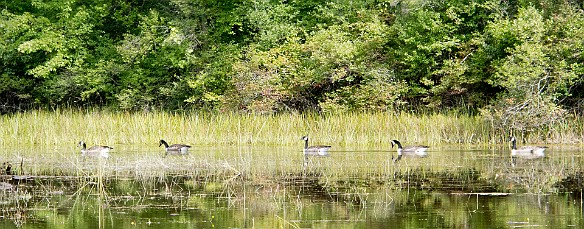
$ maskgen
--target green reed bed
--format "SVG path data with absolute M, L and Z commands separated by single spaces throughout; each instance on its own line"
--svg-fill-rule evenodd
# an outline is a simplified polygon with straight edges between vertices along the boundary
M 164 138 L 171 142 L 179 141 L 196 145 L 231 145 L 235 144 L 268 145 L 297 145 L 300 136 L 307 135 L 315 142 L 337 145 L 362 145 L 386 143 L 392 139 L 398 139 L 403 142 L 435 145 L 449 143 L 488 144 L 502 141 L 508 133 L 498 133 L 480 117 L 456 113 L 442 114 L 383 113 L 352 113 L 335 115 L 301 114 L 257 115 L 230 113 L 194 113 L 182 114 L 163 112 L 133 113 L 123 112 L 62 110 L 51 112 L 38 110 L 1 116 L 0 121 L 0 145 L 21 144 L 62 145 L 83 139 L 90 144 L 155 144 L 159 139 Z M 560 123 L 550 129 L 522 136 L 528 140 L 561 143 L 582 143 L 584 122 L 580 118 L 576 117 Z
M 110 178 L 134 178 L 142 180 L 160 179 L 176 175 L 192 177 L 197 180 L 228 184 L 239 181 L 249 181 L 260 184 L 277 181 L 282 182 L 308 176 L 317 178 L 322 185 L 333 190 L 346 189 L 345 184 L 351 183 L 349 190 L 364 185 L 385 185 L 397 188 L 433 189 L 453 183 L 461 191 L 489 190 L 490 186 L 497 190 L 521 190 L 531 192 L 549 191 L 564 178 L 582 171 L 578 158 L 551 159 L 511 167 L 508 148 L 503 143 L 507 133 L 498 134 L 481 117 L 456 113 L 450 114 L 376 113 L 351 113 L 339 115 L 300 114 L 256 115 L 229 113 L 195 113 L 183 114 L 163 112 L 134 113 L 122 112 L 61 110 L 52 112 L 44 111 L 33 111 L 0 116 L 0 143 L 2 159 L 16 164 L 22 161 L 23 167 L 14 166 L 21 174 Z M 527 140 L 539 141 L 545 135 L 553 142 L 581 143 L 582 139 L 582 119 L 576 118 L 551 129 L 526 135 Z M 397 139 L 407 144 L 429 144 L 433 151 L 430 157 L 422 160 L 404 160 L 397 163 L 391 162 L 395 151 L 390 144 L 390 139 Z M 100 144 L 113 146 L 114 150 L 108 160 L 82 159 L 76 143 L 83 139 L 90 145 Z M 328 158 L 312 158 L 305 163 L 302 154 L 303 143 L 299 138 L 308 134 L 312 144 L 329 144 L 334 146 L 332 156 Z M 161 138 L 171 143 L 185 143 L 193 146 L 190 156 L 164 157 L 163 150 L 157 146 Z M 459 145 L 492 148 L 491 153 L 466 151 L 450 151 L 440 148 L 446 145 Z M 478 188 L 460 188 L 472 183 Z
M 308 135 L 316 142 L 338 145 L 361 145 L 385 143 L 392 139 L 399 139 L 404 142 L 431 144 L 456 143 L 488 143 L 493 139 L 498 139 L 486 123 L 478 116 L 456 114 L 448 115 L 443 114 L 421 115 L 406 113 L 354 113 L 335 115 L 301 114 L 259 115 L 228 113 L 203 113 L 181 114 L 162 112 L 136 113 L 97 111 L 82 111 L 67 110 L 50 112 L 38 110 L 1 116 L 0 121 L 0 145 L 23 144 L 62 145 L 83 139 L 90 144 L 94 143 L 107 144 L 155 144 L 159 139 L 163 138 L 173 142 L 178 141 L 196 145 L 240 144 L 287 145 L 297 145 L 300 136 Z M 554 137 L 563 137 L 576 138 L 581 135 L 581 127 L 569 126 L 559 126 Z

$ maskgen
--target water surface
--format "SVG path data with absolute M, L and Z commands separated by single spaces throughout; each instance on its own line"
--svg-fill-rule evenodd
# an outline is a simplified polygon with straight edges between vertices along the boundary
M 297 148 L 273 146 L 195 146 L 187 156 L 164 156 L 163 150 L 155 146 L 118 145 L 108 160 L 83 159 L 73 145 L 35 148 L 23 146 L 0 150 L 0 158 L 13 164 L 18 176 L 3 176 L 1 182 L 12 184 L 12 188 L 0 191 L 0 228 L 277 228 L 498 228 L 531 227 L 583 228 L 581 187 L 582 149 L 578 147 L 549 147 L 546 158 L 541 160 L 521 160 L 513 167 L 506 146 L 489 147 L 451 146 L 432 147 L 429 158 L 406 158 L 396 163 L 391 160 L 394 153 L 388 146 L 348 147 L 334 147 L 330 157 L 305 160 Z

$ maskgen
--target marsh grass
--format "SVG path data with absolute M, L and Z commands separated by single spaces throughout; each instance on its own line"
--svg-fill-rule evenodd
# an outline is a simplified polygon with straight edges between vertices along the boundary
M 523 166 L 510 167 L 506 142 L 509 133 L 496 133 L 480 117 L 461 114 L 351 113 L 340 115 L 297 114 L 263 115 L 203 113 L 181 114 L 162 112 L 138 113 L 91 111 L 58 110 L 53 112 L 33 111 L 0 116 L 0 147 L 5 148 L 3 159 L 14 162 L 22 160 L 25 165 L 21 172 L 29 175 L 72 176 L 85 177 L 100 184 L 98 190 L 105 193 L 103 183 L 108 179 L 133 178 L 146 183 L 172 176 L 187 176 L 204 183 L 220 182 L 225 190 L 230 190 L 240 182 L 263 184 L 313 177 L 330 192 L 342 191 L 357 194 L 350 198 L 365 200 L 363 187 L 384 186 L 401 189 L 441 189 L 455 191 L 519 190 L 529 192 L 542 192 L 553 191 L 553 185 L 563 178 L 582 170 L 580 159 L 559 161 L 555 159 L 527 163 Z M 582 119 L 576 118 L 570 123 L 560 123 L 553 129 L 522 136 L 525 141 L 582 143 Z M 390 156 L 396 153 L 389 143 L 391 139 L 398 139 L 405 144 L 423 144 L 432 146 L 432 155 L 424 160 L 407 159 L 394 164 Z M 326 158 L 310 158 L 305 168 L 301 151 L 303 134 L 310 137 L 310 144 L 322 144 L 333 145 L 333 156 Z M 90 145 L 109 145 L 115 148 L 108 160 L 81 158 L 76 142 L 83 140 Z M 158 142 L 161 138 L 171 143 L 185 143 L 193 146 L 190 155 L 164 157 Z M 471 150 L 451 150 L 447 147 L 480 148 L 476 153 Z
M 172 143 L 185 143 L 197 145 L 297 145 L 300 136 L 308 135 L 313 143 L 322 143 L 345 146 L 354 145 L 386 144 L 390 139 L 398 139 L 403 142 L 435 145 L 442 144 L 490 144 L 505 141 L 510 133 L 496 133 L 481 117 L 455 113 L 451 114 L 375 113 L 352 113 L 335 115 L 301 114 L 257 115 L 230 113 L 196 113 L 182 114 L 163 112 L 135 113 L 122 112 L 65 110 L 49 111 L 37 110 L 0 116 L 0 146 L 17 144 L 34 145 L 69 145 L 82 139 L 90 145 L 99 144 L 155 144 L 162 138 Z M 577 116 L 546 130 L 522 135 L 525 141 L 564 143 L 582 143 L 584 122 Z

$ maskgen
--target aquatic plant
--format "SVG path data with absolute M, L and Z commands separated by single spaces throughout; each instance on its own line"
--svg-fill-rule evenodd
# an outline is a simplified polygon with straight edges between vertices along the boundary
M 301 114 L 288 114 L 256 115 L 233 113 L 185 113 L 151 112 L 138 113 L 99 111 L 80 111 L 67 109 L 52 111 L 37 110 L 0 116 L 0 146 L 6 146 L 16 144 L 34 144 L 64 146 L 83 139 L 99 144 L 156 144 L 161 138 L 199 145 L 297 145 L 299 136 L 309 135 L 314 139 L 334 145 L 365 145 L 386 143 L 393 138 L 398 138 L 404 142 L 432 144 L 489 144 L 503 142 L 509 133 L 501 133 L 494 129 L 480 117 L 458 113 L 446 114 L 417 114 L 405 112 L 395 113 L 388 112 L 331 114 L 321 115 L 313 113 Z M 572 119 L 561 122 L 552 128 L 530 133 L 520 138 L 530 141 L 547 141 L 557 143 L 581 143 L 584 135 L 584 120 L 574 116 Z
M 62 176 L 85 177 L 103 185 L 107 179 L 130 178 L 146 182 L 170 176 L 184 176 L 200 182 L 218 182 L 228 187 L 242 181 L 260 183 L 281 181 L 296 177 L 316 177 L 328 191 L 344 189 L 347 184 L 358 194 L 361 186 L 387 186 L 392 188 L 441 189 L 449 185 L 457 187 L 472 184 L 473 188 L 462 190 L 542 192 L 554 191 L 554 184 L 568 176 L 582 170 L 577 157 L 569 160 L 564 157 L 524 163 L 515 168 L 510 165 L 508 147 L 500 143 L 508 144 L 505 134 L 494 131 L 480 118 L 464 114 L 364 113 L 329 114 L 323 115 L 312 113 L 303 114 L 255 115 L 232 113 L 181 113 L 153 112 L 139 113 L 96 111 L 57 110 L 52 112 L 39 110 L 0 116 L 0 146 L 7 150 L 0 151 L 3 159 L 18 166 L 19 174 L 34 176 Z M 545 141 L 544 136 L 549 136 L 550 142 L 582 142 L 582 119 L 576 118 L 573 125 L 563 123 L 555 129 L 530 134 L 521 138 L 527 141 Z M 403 160 L 393 164 L 390 140 L 396 138 L 412 144 L 424 144 L 432 147 L 428 157 L 421 160 Z M 333 146 L 330 158 L 309 158 L 305 169 L 302 153 L 303 142 L 298 138 L 309 134 L 316 144 L 325 143 Z M 84 159 L 75 144 L 81 139 L 114 147 L 108 160 Z M 160 138 L 193 145 L 189 155 L 163 157 L 165 152 L 158 147 Z M 473 147 L 480 149 L 477 153 L 465 150 Z

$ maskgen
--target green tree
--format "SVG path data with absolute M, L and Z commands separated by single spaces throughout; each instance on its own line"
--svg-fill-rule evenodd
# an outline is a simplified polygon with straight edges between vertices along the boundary
M 545 114 L 555 114 L 552 118 L 562 118 L 568 109 L 581 107 L 582 90 L 584 21 L 581 4 L 568 1 L 517 1 L 503 2 L 494 0 L 400 1 L 339 0 L 321 1 L 231 0 L 227 1 L 185 0 L 141 1 L 58 0 L 54 1 L 0 1 L 0 65 L 0 110 L 5 111 L 27 107 L 78 106 L 107 106 L 117 109 L 229 109 L 267 113 L 291 110 L 315 110 L 328 112 L 403 109 L 451 109 L 466 106 L 472 111 L 485 107 L 483 114 L 504 127 L 526 131 L 556 122 Z M 519 120 L 537 120 L 531 123 Z
M 69 79 L 75 76 L 69 69 L 83 66 L 90 57 L 89 43 L 93 41 L 95 34 L 93 29 L 96 21 L 99 21 L 99 13 L 104 11 L 104 8 L 96 7 L 90 9 L 83 5 L 76 5 L 74 1 L 62 1 L 40 2 L 34 1 L 28 10 L 35 13 L 23 12 L 19 14 L 13 14 L 7 11 L 3 11 L 3 24 L 7 25 L 3 34 L 5 40 L 9 42 L 2 48 L 6 54 L 2 62 L 6 65 L 2 75 L 15 81 L 31 83 L 30 86 L 12 88 L 11 94 L 19 94 L 18 98 L 26 98 L 25 94 L 31 95 L 35 104 L 51 104 L 61 102 L 63 98 L 60 91 L 56 90 L 65 78 Z M 31 89 L 25 92 L 20 89 Z M 21 100 L 17 102 L 27 102 Z
M 507 39 L 512 38 L 516 43 L 505 50 L 510 54 L 496 66 L 496 72 L 490 83 L 504 88 L 505 92 L 499 95 L 498 99 L 483 111 L 483 115 L 493 122 L 497 128 L 528 132 L 536 129 L 545 128 L 565 117 L 566 111 L 561 105 L 561 100 L 569 95 L 569 87 L 580 78 L 581 71 L 578 63 L 570 63 L 562 56 L 555 54 L 558 42 L 563 43 L 563 39 L 555 36 L 563 36 L 554 32 L 556 26 L 562 26 L 553 22 L 555 18 L 545 19 L 540 11 L 532 7 L 520 8 L 516 19 L 501 19 L 490 25 L 487 30 L 489 35 L 496 39 Z

